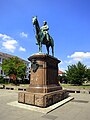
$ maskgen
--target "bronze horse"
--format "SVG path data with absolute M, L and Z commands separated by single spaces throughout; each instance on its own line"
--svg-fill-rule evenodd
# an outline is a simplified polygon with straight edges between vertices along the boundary
M 51 45 L 52 51 L 52 56 L 54 56 L 54 43 L 53 39 L 49 34 L 49 42 L 47 39 L 45 35 L 42 30 L 41 30 L 36 16 L 32 18 L 32 22 L 35 27 L 36 32 L 36 36 L 35 34 L 37 41 L 37 42 L 39 46 L 39 52 L 42 52 L 42 44 L 46 45 L 47 50 L 47 54 L 49 54 L 49 48 Z

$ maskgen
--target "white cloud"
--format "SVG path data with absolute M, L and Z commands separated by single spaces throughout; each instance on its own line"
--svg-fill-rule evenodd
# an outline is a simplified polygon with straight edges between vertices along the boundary
M 0 34 L 1 42 L 1 44 L 2 48 L 7 50 L 11 52 L 14 52 L 18 43 L 18 42 L 11 37 L 5 34 Z
M 73 60 L 68 60 L 70 61 L 66 60 L 63 62 L 66 64 L 72 64 L 73 62 Z
M 63 61 L 62 61 L 58 64 L 63 64 Z
M 2 43 L 2 45 L 3 47 L 11 52 L 14 52 L 16 48 L 17 42 L 16 40 L 9 40 Z
M 6 40 L 11 39 L 11 37 L 5 34 L 0 34 L 0 38 L 3 38 L 1 39 Z
M 90 58 L 90 52 L 85 52 L 87 53 L 83 52 L 76 52 L 70 56 L 67 57 L 70 58 Z
M 26 50 L 26 49 L 20 46 L 19 51 L 21 51 L 25 52 Z
M 90 52 L 75 52 L 72 54 L 67 56 L 67 58 L 60 63 L 62 64 L 59 64 L 59 66 L 60 70 L 64 71 L 68 69 L 67 66 L 74 64 L 77 64 L 78 62 L 79 61 L 85 65 L 88 67 L 86 68 L 90 68 Z
M 67 68 L 63 66 L 61 67 L 60 65 L 59 69 L 60 71 L 65 72 L 66 69 L 67 71 Z
M 23 37 L 27 38 L 28 36 L 29 35 L 23 32 L 22 33 L 21 31 L 20 36 Z
M 90 58 L 90 52 L 85 52 L 87 53 L 83 52 L 76 52 L 70 56 L 68 56 L 68 58 L 72 58 L 76 60 L 80 60 L 84 58 L 85 59 Z
M 75 52 L 71 55 L 67 56 L 68 59 L 65 61 L 64 62 L 67 66 L 72 64 L 76 64 L 79 60 L 80 61 L 84 64 L 88 66 L 86 67 L 90 66 L 90 52 Z

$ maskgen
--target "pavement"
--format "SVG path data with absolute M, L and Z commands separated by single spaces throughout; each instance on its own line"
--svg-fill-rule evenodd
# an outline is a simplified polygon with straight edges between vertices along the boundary
M 0 89 L 0 120 L 90 120 L 90 94 L 74 93 L 70 93 L 70 96 L 74 97 L 74 100 L 71 101 L 63 105 L 52 111 L 47 114 L 42 113 L 39 111 L 34 111 L 27 109 L 20 108 L 15 106 L 12 106 L 7 103 L 10 103 L 16 101 L 17 101 L 18 97 L 18 91 L 12 90 L 10 90 Z
M 36 111 L 47 114 L 48 113 L 63 105 L 68 102 L 74 99 L 74 98 L 69 96 L 69 97 L 65 99 L 50 106 L 45 108 L 43 108 L 31 105 L 19 103 L 18 101 L 10 102 L 6 104 L 9 105 L 21 108 L 26 109 L 27 109 L 34 112 L 34 111 L 38 112 Z

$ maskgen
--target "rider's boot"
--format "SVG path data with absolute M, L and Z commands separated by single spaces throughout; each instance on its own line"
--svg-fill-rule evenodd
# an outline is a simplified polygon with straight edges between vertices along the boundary
M 38 41 L 36 41 L 36 45 L 38 45 Z
M 36 42 L 36 45 L 38 45 L 38 42 Z

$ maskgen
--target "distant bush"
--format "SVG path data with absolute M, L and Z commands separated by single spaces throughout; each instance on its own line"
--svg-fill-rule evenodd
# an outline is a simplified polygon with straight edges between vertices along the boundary
M 3 76 L 0 76 L 0 83 L 3 84 L 5 83 Z

